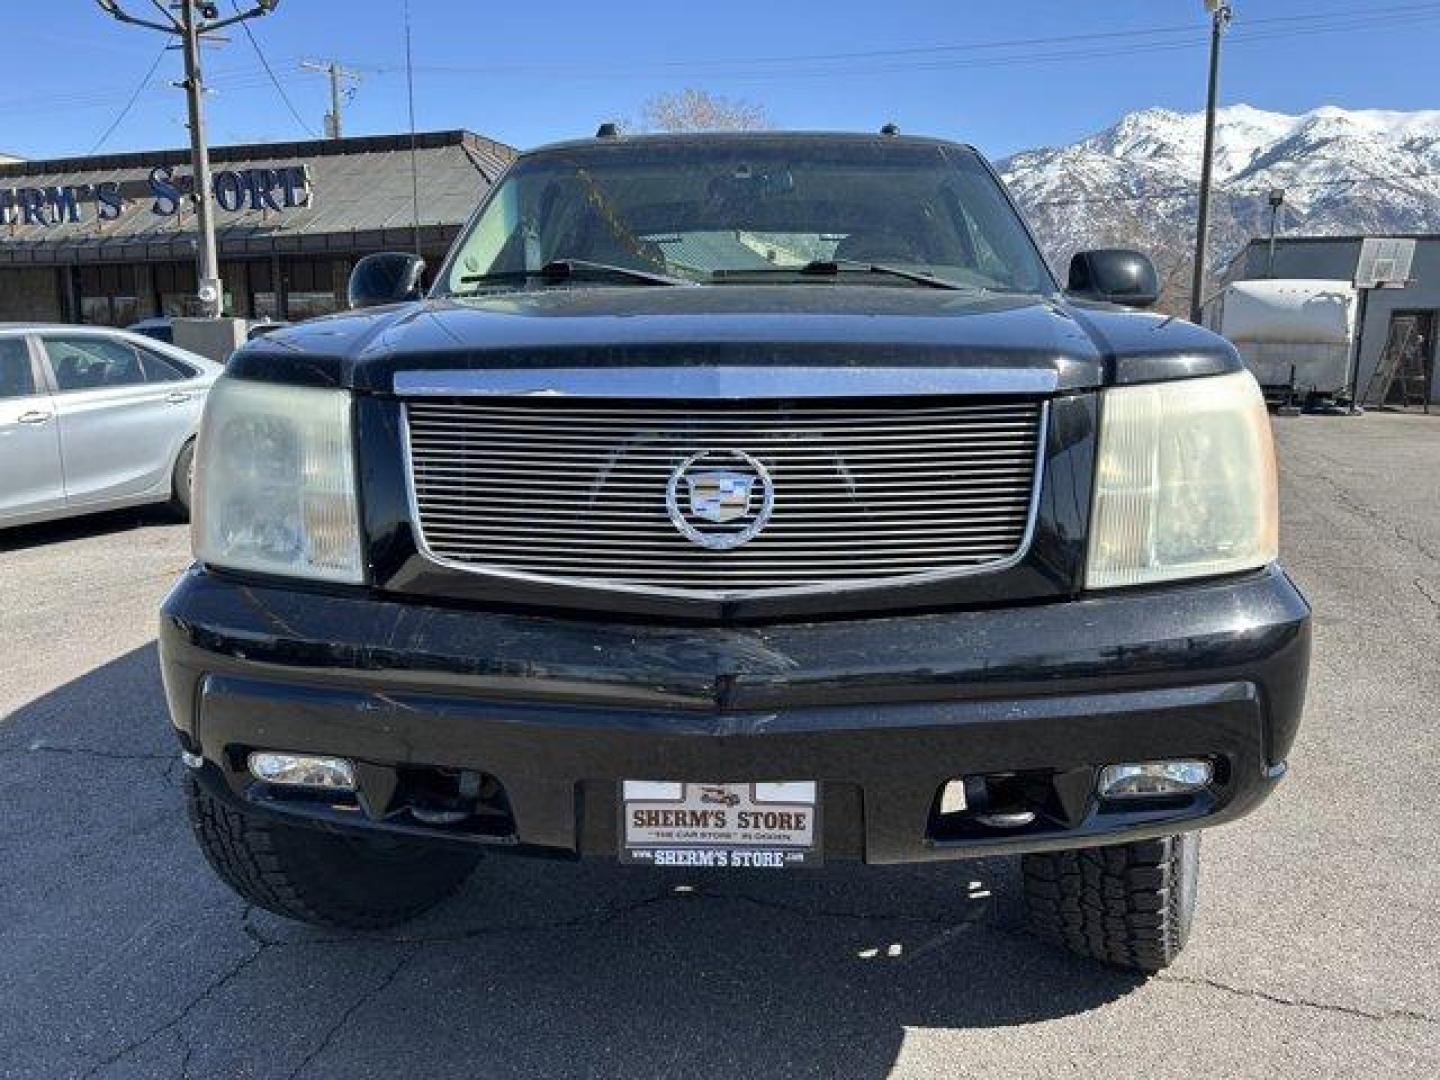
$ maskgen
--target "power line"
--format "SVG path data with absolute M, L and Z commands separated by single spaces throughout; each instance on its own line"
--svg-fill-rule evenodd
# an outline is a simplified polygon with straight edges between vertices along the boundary
M 1025 66 L 1199 49 L 1204 47 L 1207 39 L 1189 27 L 1189 40 L 1133 42 L 1079 49 L 1022 52 L 1010 56 L 926 60 L 863 66 L 795 68 L 779 71 L 757 68 L 709 72 L 711 76 L 761 80 L 797 78 L 848 78 L 860 75 L 962 68 L 969 70 Z M 1420 25 L 1440 20 L 1440 3 L 1374 9 L 1356 16 L 1312 15 L 1248 21 L 1228 38 L 1231 45 L 1242 45 L 1328 34 Z M 675 63 L 686 67 L 719 61 L 640 61 L 620 67 L 497 62 L 483 67 L 464 65 L 413 65 L 414 73 L 447 76 L 490 74 L 549 76 L 560 72 L 572 78 L 648 79 Z M 1118 38 L 1174 32 L 1181 28 L 1160 28 L 1143 31 L 1123 31 L 1058 38 L 1022 39 L 1039 43 Z M 212 81 L 218 85 L 225 76 L 234 79 L 226 88 L 248 88 L 264 82 L 258 69 L 235 69 Z M 45 103 L 96 103 L 110 96 L 91 92 L 74 95 L 48 95 Z M 351 64 L 356 70 L 381 76 L 404 75 L 406 69 L 392 64 Z M 41 100 L 32 96 L 0 100 L 0 105 L 16 106 Z M 1261 23 L 1297 24 L 1292 28 L 1248 29 Z M 958 50 L 969 46 L 934 46 L 913 51 Z M 1011 46 L 1012 42 L 978 43 L 973 48 Z M 265 74 L 272 82 L 284 81 L 268 70 Z M 762 58 L 752 62 L 763 65 L 776 58 Z
M 47 111 L 59 109 L 91 109 L 108 104 L 129 87 L 107 87 L 89 91 L 40 97 L 29 95 L 0 99 L 0 109 L 22 108 L 43 103 Z M 207 89 L 241 90 L 265 86 L 270 81 L 260 67 L 250 69 L 236 69 L 207 81 Z M 151 85 L 142 92 L 141 97 L 169 95 L 170 89 L 164 86 Z M 281 82 L 299 82 L 302 77 L 298 73 L 293 76 L 278 75 Z
M 342 98 L 347 101 L 356 93 L 353 86 L 348 93 L 342 93 L 342 84 L 347 80 L 358 85 L 362 77 L 359 73 L 348 70 L 333 59 L 325 61 L 302 60 L 300 66 L 303 70 L 317 72 L 326 75 L 330 84 L 331 108 L 325 119 L 326 138 L 340 139 L 343 133 L 342 114 Z
M 1244 197 L 1265 197 L 1276 187 L 1282 186 L 1287 189 L 1350 186 L 1366 182 L 1385 183 L 1398 183 L 1409 180 L 1440 178 L 1440 171 L 1393 174 L 1362 174 L 1324 180 L 1300 181 L 1278 181 L 1262 189 L 1237 188 L 1233 189 L 1219 188 L 1222 195 Z M 1193 186 L 1156 191 L 1115 195 L 1079 196 L 1033 201 L 1026 200 L 1023 195 L 1016 195 L 1028 208 L 1040 208 L 1060 206 L 1158 201 L 1195 196 Z
M 733 63 L 757 63 L 788 64 L 815 61 L 849 60 L 992 50 L 1046 45 L 1069 44 L 1087 41 L 1126 39 L 1183 34 L 1194 35 L 1197 29 L 1193 23 L 1164 26 L 999 41 L 919 46 L 903 48 L 785 56 L 722 59 L 669 60 L 657 62 L 663 66 L 692 68 Z M 1337 9 L 1330 12 L 1320 12 L 1304 15 L 1280 16 L 1243 20 L 1243 26 L 1307 23 L 1354 16 L 1348 9 Z M 1440 13 L 1440 2 L 1404 4 L 1371 9 L 1364 14 L 1369 17 L 1400 13 L 1421 12 Z
M 168 51 L 168 47 L 162 47 L 142 79 L 118 114 L 87 152 L 87 156 L 95 154 L 125 119 L 151 80 Z
M 1168 25 L 1155 27 L 958 44 L 931 45 L 844 53 L 818 53 L 750 58 L 635 61 L 622 67 L 603 65 L 588 68 L 548 64 L 498 63 L 482 67 L 431 65 L 411 65 L 407 83 L 415 71 L 439 75 L 508 74 L 544 75 L 562 71 L 570 77 L 630 79 L 648 77 L 680 67 L 703 70 L 706 75 L 722 78 L 726 65 L 736 68 L 729 77 L 764 80 L 845 78 L 891 72 L 1065 64 L 1120 55 L 1132 56 L 1202 48 L 1206 40 L 1195 25 Z M 1335 9 L 1305 14 L 1238 20 L 1229 42 L 1232 47 L 1325 34 L 1406 27 L 1440 19 L 1440 2 L 1376 6 L 1359 13 Z M 275 72 L 248 26 L 242 24 L 261 65 L 217 72 L 210 85 L 239 91 L 270 82 L 299 126 L 313 137 L 317 133 L 303 118 L 284 89 L 283 80 Z M 85 91 L 39 97 L 32 95 L 0 100 L 0 108 L 43 102 L 52 111 L 105 104 L 114 97 L 113 91 Z M 391 65 L 363 65 L 365 70 L 387 75 L 404 72 Z M 151 88 L 143 82 L 127 102 L 126 112 Z M 1009 50 L 1011 55 L 974 55 Z
M 763 80 L 844 78 L 892 72 L 1026 66 L 1203 48 L 1206 38 L 1193 26 L 1167 26 L 1080 34 L 856 52 L 742 59 L 640 60 L 622 65 L 575 66 L 544 63 L 497 63 L 481 67 L 457 65 L 414 65 L 414 73 L 463 76 L 479 74 L 548 75 L 562 73 L 570 77 L 631 79 L 654 77 L 680 67 L 688 69 L 733 65 L 730 77 Z M 1379 6 L 1360 13 L 1328 12 L 1238 20 L 1228 41 L 1233 46 L 1335 33 L 1406 27 L 1440 20 L 1440 2 Z M 278 76 L 251 36 L 263 68 L 243 67 L 215 73 L 211 86 L 245 90 L 270 81 L 302 127 L 313 134 L 280 86 L 295 79 Z M 99 105 L 111 100 L 117 88 L 37 96 L 33 94 L 0 99 L 0 108 L 43 103 L 49 109 Z M 404 75 L 405 68 L 390 64 L 351 65 L 378 75 Z M 966 56 L 962 53 L 1025 49 L 1006 56 Z M 720 78 L 728 72 L 708 69 L 703 74 Z M 1059 49 L 1053 47 L 1088 43 L 1092 47 Z M 1183 40 L 1141 40 L 1180 36 Z M 864 64 L 866 59 L 889 62 Z M 778 71 L 772 65 L 791 65 Z M 838 65 L 826 61 L 848 61 Z
M 766 81 L 790 79 L 820 79 L 962 68 L 968 71 L 991 68 L 1022 67 L 1097 59 L 1197 50 L 1205 47 L 1205 39 L 1196 37 L 1191 40 L 1141 43 L 978 59 L 958 58 L 911 63 L 892 63 L 845 69 L 833 68 L 713 73 L 727 78 Z M 1369 30 L 1424 24 L 1440 20 L 1440 9 L 1432 13 L 1382 17 L 1364 16 L 1355 19 L 1293 29 L 1235 34 L 1230 40 L 1232 45 L 1244 45 L 1340 32 L 1353 33 Z M 615 74 L 619 77 L 633 77 L 636 73 Z M 470 69 L 476 74 L 482 69 Z
M 571 77 L 630 78 L 648 77 L 677 68 L 703 71 L 709 77 L 775 79 L 847 77 L 903 71 L 1016 66 L 1202 48 L 1209 38 L 1192 24 L 1081 34 L 859 52 L 720 59 L 655 60 L 587 67 L 556 63 L 500 62 L 480 67 L 465 65 L 417 65 L 414 71 L 440 75 L 505 74 L 563 74 Z M 1239 21 L 1233 42 L 1253 42 L 1417 24 L 1440 19 L 1440 2 L 1375 7 L 1360 13 L 1327 12 Z M 976 58 L 957 54 L 986 50 L 1020 50 L 1013 55 Z M 396 67 L 368 64 L 367 70 L 383 74 L 395 73 Z M 1114 42 L 1080 49 L 1053 47 L 1085 43 Z M 1138 40 L 1134 39 L 1183 36 L 1184 40 Z M 879 64 L 866 64 L 867 60 L 885 61 Z
M 244 21 L 240 25 L 250 43 L 266 74 L 291 115 L 304 131 L 313 138 L 319 138 L 318 134 L 302 117 L 281 85 L 251 30 Z M 231 6 L 238 15 L 240 11 L 237 0 L 231 0 Z

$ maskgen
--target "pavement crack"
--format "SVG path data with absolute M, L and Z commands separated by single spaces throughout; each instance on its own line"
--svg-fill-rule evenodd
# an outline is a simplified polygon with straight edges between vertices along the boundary
M 240 921 L 240 929 L 249 939 L 262 949 L 278 946 L 283 946 L 285 942 L 268 937 L 256 927 L 252 923 L 251 919 L 257 909 L 254 904 L 246 904 L 242 913 Z
M 553 932 L 580 929 L 597 929 L 649 907 L 670 902 L 678 898 L 672 894 L 666 893 L 648 896 L 626 904 L 615 905 L 573 917 L 529 923 L 516 923 L 477 927 L 450 934 L 383 937 L 372 939 L 397 943 L 420 945 L 459 943 L 498 935 Z
M 1283 995 L 1254 988 L 1238 987 L 1210 978 L 1162 972 L 1152 977 L 1162 982 L 1216 990 L 1233 996 L 1255 1000 L 1283 1007 L 1308 1009 L 1378 1022 L 1413 1022 L 1435 1025 L 1439 1020 L 1423 1012 L 1407 1009 L 1388 1009 L 1378 1010 Z
M 1440 553 L 1424 541 L 1410 534 L 1393 521 L 1387 519 L 1381 509 L 1363 502 L 1329 473 L 1327 468 L 1335 464 L 1323 455 L 1316 455 L 1324 464 L 1304 477 L 1306 481 L 1325 487 L 1329 490 L 1336 504 L 1364 522 L 1378 533 L 1392 537 L 1406 547 L 1433 563 L 1440 564 Z
M 901 923 L 946 929 L 972 924 L 964 920 L 958 923 L 952 918 L 948 918 L 893 912 L 870 912 L 820 908 L 794 905 L 767 898 L 762 898 L 740 893 L 697 893 L 691 895 L 706 899 L 725 899 L 739 901 L 764 909 L 778 911 L 807 918 L 815 917 L 829 919 Z
M 1413 579 L 1413 584 L 1415 588 L 1430 605 L 1440 612 L 1440 596 L 1435 593 L 1424 578 L 1418 577 Z
M 82 1075 L 86 1077 L 92 1076 L 150 1044 L 157 1038 L 169 1032 L 179 1032 L 179 1026 L 200 1006 L 233 981 L 258 960 L 268 946 L 251 936 L 254 948 L 189 999 L 174 1016 L 140 1036 L 129 1041 L 108 1055 L 92 1064 Z M 187 1042 L 187 1053 L 181 1065 L 188 1068 L 189 1055 Z M 249 911 L 248 907 L 244 917 L 248 917 Z
M 193 1046 L 182 1029 L 178 1027 L 173 1030 L 182 1050 L 182 1055 L 180 1063 L 180 1080 L 190 1080 L 191 1074 L 190 1068 L 194 1050 Z
M 22 750 L 16 748 L 6 752 L 13 753 L 42 753 L 91 757 L 105 760 L 128 761 L 161 761 L 170 762 L 178 757 L 172 753 L 146 752 L 129 752 L 111 751 L 85 747 L 52 745 L 37 741 L 30 744 Z
M 325 1032 L 315 1046 L 287 1076 L 287 1080 L 294 1080 L 331 1045 L 338 1034 L 359 1010 L 385 992 L 395 981 L 403 969 L 419 951 L 421 946 L 418 942 L 406 949 L 385 975 L 373 986 L 357 997 Z
M 651 907 L 702 900 L 735 902 L 806 918 L 902 923 L 946 930 L 977 925 L 973 921 L 893 912 L 874 912 L 819 908 L 795 905 L 739 893 L 698 891 L 681 893 L 669 891 L 649 895 L 628 903 L 615 905 L 569 917 L 525 923 L 508 923 L 473 927 L 449 933 L 425 934 L 380 934 L 366 933 L 307 937 L 284 941 L 269 937 L 249 921 L 250 909 L 242 921 L 242 931 L 261 947 L 301 947 L 317 945 L 350 945 L 368 943 L 417 946 L 455 944 L 497 936 L 598 929 Z

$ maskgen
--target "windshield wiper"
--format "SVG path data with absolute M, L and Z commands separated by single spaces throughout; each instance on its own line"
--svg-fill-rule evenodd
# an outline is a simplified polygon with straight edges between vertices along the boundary
M 860 270 L 875 274 L 892 276 L 931 287 L 961 291 L 976 291 L 974 287 L 933 275 L 889 265 L 844 259 L 813 260 L 798 269 L 800 273 L 811 275 L 837 275 L 844 270 Z
M 474 285 L 515 283 L 538 279 L 551 282 L 585 279 L 594 280 L 612 279 L 640 284 L 672 286 L 693 285 L 693 281 L 654 272 L 580 259 L 565 258 L 550 261 L 535 271 L 511 271 L 466 275 L 460 278 L 461 284 Z
M 712 270 L 712 280 L 718 283 L 729 281 L 743 282 L 748 276 L 778 274 L 838 277 L 842 272 L 856 271 L 897 277 L 910 282 L 941 289 L 972 292 L 988 292 L 993 290 L 967 284 L 925 273 L 894 266 L 847 259 L 815 260 L 799 266 L 772 265 L 731 269 Z

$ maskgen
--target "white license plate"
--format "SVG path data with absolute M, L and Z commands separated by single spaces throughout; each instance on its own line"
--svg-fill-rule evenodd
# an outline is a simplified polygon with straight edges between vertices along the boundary
M 818 785 L 814 782 L 718 783 L 624 781 L 621 794 L 621 862 L 675 867 L 782 868 L 820 864 Z

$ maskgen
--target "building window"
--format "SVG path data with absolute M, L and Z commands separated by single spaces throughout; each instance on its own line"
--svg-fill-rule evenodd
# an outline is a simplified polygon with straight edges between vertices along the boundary
M 82 296 L 80 300 L 80 321 L 85 324 L 94 325 L 111 325 L 109 298 L 96 296 Z
M 106 296 L 82 295 L 80 299 L 80 321 L 85 324 L 94 325 L 124 327 L 138 320 L 138 302 L 135 296 Z
M 122 327 L 128 326 L 139 320 L 139 304 L 136 296 L 118 295 L 111 297 L 111 309 L 112 325 Z
M 198 317 L 204 315 L 204 308 L 195 293 L 173 293 L 167 292 L 160 295 L 161 314 L 167 317 Z M 227 314 L 233 311 L 234 294 L 227 289 L 222 296 L 222 312 Z
M 291 321 L 299 321 L 339 311 L 339 305 L 333 291 L 290 291 L 287 297 L 288 316 Z
M 135 270 L 132 266 L 115 264 L 79 266 L 77 276 L 80 306 L 79 313 L 80 321 L 87 324 L 110 326 L 126 326 L 137 320 L 138 303 L 135 293 Z
M 253 293 L 252 300 L 253 317 L 257 319 L 276 321 L 280 320 L 280 313 L 278 295 L 272 291 L 262 291 Z
M 292 321 L 298 321 L 335 312 L 341 309 L 342 301 L 336 290 L 336 272 L 333 260 L 302 258 L 288 261 L 284 271 L 286 288 L 285 317 Z

